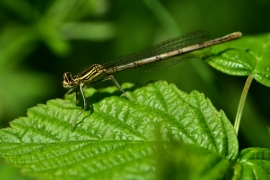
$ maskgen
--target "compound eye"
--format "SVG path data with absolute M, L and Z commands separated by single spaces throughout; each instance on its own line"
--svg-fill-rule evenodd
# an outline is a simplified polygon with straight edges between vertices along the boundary
M 68 82 L 69 86 L 74 86 L 75 85 L 74 81 L 70 81 Z

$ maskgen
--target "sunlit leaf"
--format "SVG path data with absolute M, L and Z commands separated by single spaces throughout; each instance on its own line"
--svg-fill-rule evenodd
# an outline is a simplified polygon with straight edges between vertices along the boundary
M 249 148 L 244 150 L 240 152 L 239 158 L 234 168 L 234 174 L 233 178 L 234 180 L 243 179 L 251 179 L 249 180 L 263 179 L 265 180 L 270 179 L 270 150 L 265 148 Z
M 218 45 L 213 48 L 212 55 L 207 58 L 208 63 L 215 68 L 223 72 L 231 75 L 246 76 L 253 73 L 254 78 L 259 82 L 270 88 L 270 34 L 262 34 L 264 35 L 251 36 L 247 36 L 243 35 L 240 39 L 230 42 Z
M 175 164 L 176 167 L 184 162 L 184 167 L 191 168 L 196 164 L 198 170 L 187 174 L 188 179 L 197 178 L 208 179 L 224 177 L 230 163 L 237 157 L 238 147 L 237 139 L 232 126 L 223 111 L 216 111 L 210 101 L 201 94 L 195 91 L 190 94 L 183 93 L 175 87 L 164 82 L 157 82 L 128 93 L 132 101 L 127 100 L 123 97 L 116 97 L 111 95 L 118 92 L 110 89 L 98 92 L 90 88 L 85 90 L 88 102 L 93 103 L 93 112 L 87 111 L 78 119 L 78 124 L 73 132 L 70 131 L 70 123 L 80 111 L 75 105 L 69 102 L 74 100 L 74 94 L 67 97 L 69 101 L 58 99 L 48 101 L 47 105 L 39 105 L 28 110 L 28 117 L 20 118 L 10 123 L 11 127 L 0 131 L 0 152 L 6 162 L 21 168 L 23 173 L 41 179 L 151 179 L 155 179 L 160 176 L 165 176 L 162 164 Z M 112 96 L 104 99 L 102 98 L 107 95 Z M 174 159 L 174 154 L 179 154 Z

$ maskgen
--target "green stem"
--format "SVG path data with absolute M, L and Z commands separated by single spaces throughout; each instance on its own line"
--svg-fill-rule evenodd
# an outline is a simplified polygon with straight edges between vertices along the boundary
M 249 88 L 253 79 L 253 74 L 250 74 L 247 79 L 243 90 L 242 93 L 239 103 L 237 112 L 235 121 L 234 126 L 235 131 L 238 136 L 238 134 L 239 129 L 242 113 L 243 111 L 246 98 Z

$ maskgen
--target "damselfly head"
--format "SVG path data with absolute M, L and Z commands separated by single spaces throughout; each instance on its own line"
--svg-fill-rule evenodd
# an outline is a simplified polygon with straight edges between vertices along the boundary
M 64 88 L 73 88 L 75 85 L 76 84 L 72 78 L 72 77 L 71 73 L 67 72 L 66 71 L 63 75 L 63 82 L 62 83 Z

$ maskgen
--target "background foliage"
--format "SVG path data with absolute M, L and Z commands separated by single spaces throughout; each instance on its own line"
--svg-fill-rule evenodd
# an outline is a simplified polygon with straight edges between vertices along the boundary
M 44 1 L 0 0 L 0 81 L 1 85 L 0 92 L 0 120 L 2 128 L 9 126 L 8 122 L 20 116 L 26 116 L 26 109 L 40 103 L 45 103 L 47 99 L 63 97 L 65 91 L 61 86 L 63 72 L 68 71 L 75 74 L 94 63 L 104 63 L 116 57 L 137 51 L 169 38 L 198 29 L 204 29 L 210 32 L 214 38 L 236 31 L 241 31 L 244 36 L 254 34 L 269 32 L 270 26 L 268 21 L 270 2 L 265 0 L 214 1 L 170 0 L 157 1 L 153 0 L 132 0 L 128 1 L 120 0 L 111 1 L 103 0 L 89 0 L 67 1 L 63 0 L 51 1 Z M 229 76 L 216 71 L 203 61 L 192 60 L 161 71 L 142 74 L 134 72 L 123 72 L 115 76 L 119 82 L 136 82 L 144 85 L 150 80 L 164 79 L 171 83 L 175 83 L 180 89 L 189 93 L 192 89 L 204 93 L 206 97 L 210 98 L 216 108 L 224 110 L 229 119 L 233 121 L 235 116 L 239 99 L 246 77 Z M 266 126 L 269 127 L 269 103 L 270 97 L 268 88 L 254 81 L 252 85 L 247 99 L 239 134 L 240 150 L 247 147 L 270 147 Z M 2 164 L 0 172 L 5 172 L 5 178 L 24 178 L 17 175 L 15 170 Z M 112 82 L 107 82 L 94 86 L 97 88 L 110 86 Z

